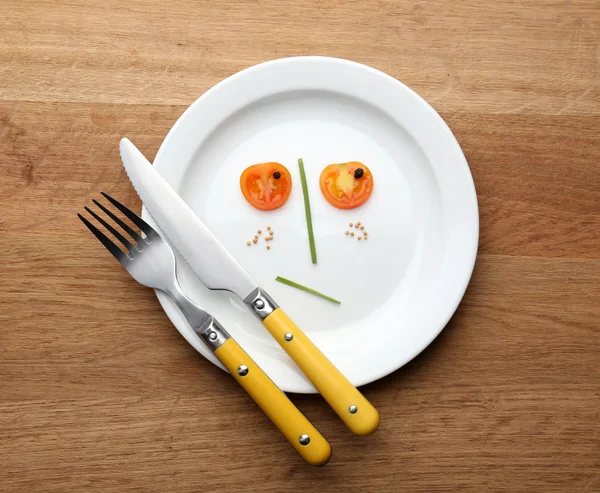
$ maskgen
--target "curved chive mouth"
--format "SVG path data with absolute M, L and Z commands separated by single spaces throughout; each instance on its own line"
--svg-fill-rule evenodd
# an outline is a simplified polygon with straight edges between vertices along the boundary
M 335 304 L 341 304 L 341 302 L 335 299 L 317 291 L 313 289 L 290 280 L 279 276 L 277 276 L 276 281 L 306 292 L 313 295 L 320 297 Z

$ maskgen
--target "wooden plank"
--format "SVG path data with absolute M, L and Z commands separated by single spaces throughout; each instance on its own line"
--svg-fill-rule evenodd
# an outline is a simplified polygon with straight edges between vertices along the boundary
M 13 100 L 155 104 L 188 104 L 221 79 L 251 65 L 274 58 L 312 54 L 348 58 L 374 66 L 402 80 L 442 111 L 465 111 L 542 114 L 600 114 L 600 88 L 598 84 L 597 51 L 600 14 L 596 0 L 535 0 L 414 2 L 394 0 L 334 2 L 303 0 L 298 2 L 221 0 L 206 2 L 187 0 L 174 3 L 131 0 L 124 4 L 118 0 L 97 1 L 3 0 L 0 24 L 0 99 Z
M 227 392 L 217 398 L 190 395 L 106 398 L 94 398 L 91 384 L 88 398 L 24 402 L 0 405 L 0 423 L 3 435 L 2 491 L 27 491 L 46 492 L 72 490 L 127 491 L 297 491 L 307 487 L 325 491 L 398 491 L 398 485 L 411 491 L 496 491 L 529 492 L 595 491 L 598 477 L 598 433 L 590 433 L 590 424 L 597 422 L 598 386 L 564 386 L 532 387 L 525 385 L 457 387 L 447 386 L 443 389 L 401 388 L 389 384 L 380 397 L 395 391 L 395 400 L 385 399 L 377 404 L 385 417 L 377 434 L 366 438 L 350 437 L 341 424 L 324 410 L 323 404 L 298 402 L 308 416 L 316 421 L 333 444 L 335 460 L 323 469 L 313 469 L 297 460 L 289 445 L 260 413 L 256 412 L 243 392 Z

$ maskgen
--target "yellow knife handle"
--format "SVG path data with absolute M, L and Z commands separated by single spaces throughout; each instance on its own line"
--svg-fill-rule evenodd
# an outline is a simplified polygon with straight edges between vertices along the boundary
M 233 338 L 229 338 L 213 352 L 238 382 L 248 393 L 309 465 L 316 466 L 321 466 L 327 463 L 331 457 L 332 451 L 330 444 L 314 426 L 249 356 Z
M 305 374 L 336 413 L 353 433 L 360 435 L 370 434 L 377 429 L 379 422 L 379 415 L 377 410 L 324 355 L 314 344 L 279 307 L 262 320 L 264 325 L 275 339 Z

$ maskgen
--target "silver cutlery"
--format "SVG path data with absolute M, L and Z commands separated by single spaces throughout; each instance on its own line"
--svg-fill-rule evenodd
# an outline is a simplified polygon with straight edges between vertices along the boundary
M 228 290 L 238 296 L 259 319 L 272 336 L 304 373 L 319 392 L 351 431 L 359 435 L 370 434 L 378 428 L 379 415 L 376 409 L 334 365 L 243 268 L 142 154 L 128 139 L 122 139 L 120 145 L 121 157 L 126 171 L 136 191 L 161 230 L 186 261 L 199 279 L 210 289 Z
M 215 318 L 193 301 L 182 289 L 178 282 L 176 260 L 172 248 L 153 228 L 129 209 L 103 191 L 103 196 L 134 225 L 142 231 L 139 233 L 110 209 L 98 201 L 93 200 L 99 211 L 84 207 L 90 216 L 115 238 L 122 247 L 115 243 L 86 217 L 78 215 L 85 225 L 121 264 L 137 282 L 147 287 L 161 290 L 170 296 L 179 307 L 196 334 L 224 365 L 240 385 L 244 388 L 308 464 L 316 466 L 324 465 L 331 457 L 331 446 L 323 436 L 226 331 Z

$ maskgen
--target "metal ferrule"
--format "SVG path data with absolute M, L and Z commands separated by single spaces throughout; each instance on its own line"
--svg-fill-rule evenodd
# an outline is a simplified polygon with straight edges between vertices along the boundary
M 265 319 L 279 307 L 275 302 L 265 291 L 260 288 L 257 288 L 243 300 L 257 316 L 261 321 Z
M 220 325 L 218 321 L 211 317 L 210 321 L 202 327 L 194 328 L 194 331 L 213 352 L 217 349 L 230 338 L 229 333 Z

